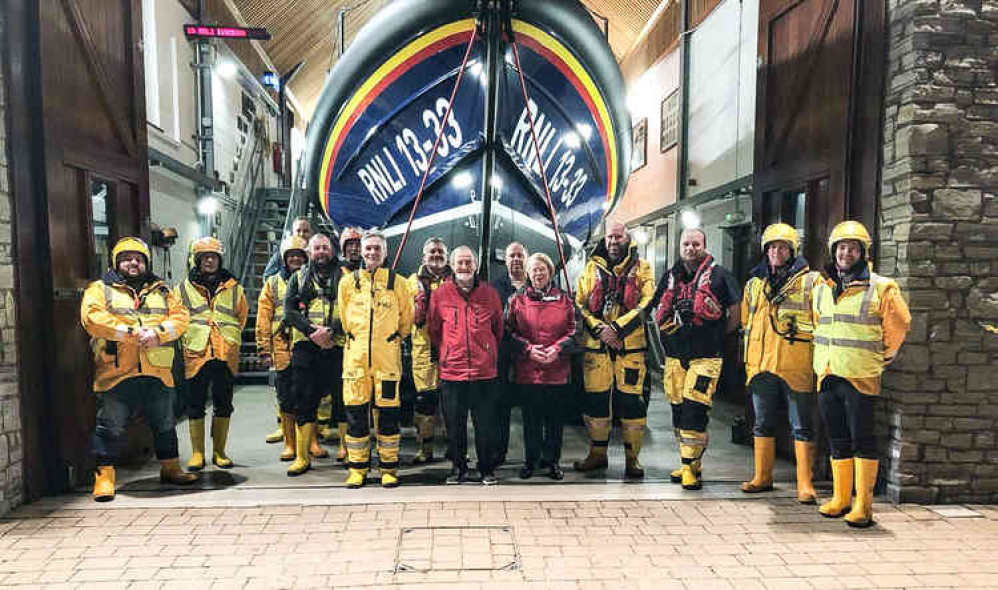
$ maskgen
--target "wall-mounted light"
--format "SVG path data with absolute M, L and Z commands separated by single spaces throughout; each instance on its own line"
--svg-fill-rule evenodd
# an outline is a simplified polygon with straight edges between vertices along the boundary
M 465 171 L 457 173 L 453 178 L 452 181 L 453 186 L 458 189 L 464 189 L 470 187 L 474 181 L 473 175 L 470 172 Z
M 635 243 L 640 246 L 644 246 L 649 243 L 650 239 L 650 233 L 646 228 L 642 227 L 638 227 L 632 231 L 632 237 Z
M 211 196 L 207 196 L 200 199 L 197 203 L 197 209 L 200 215 L 209 217 L 214 215 L 219 209 L 219 202 L 217 198 Z
M 216 71 L 221 77 L 229 79 L 233 78 L 237 72 L 237 67 L 235 63 L 230 60 L 225 59 L 218 62 L 216 66 Z

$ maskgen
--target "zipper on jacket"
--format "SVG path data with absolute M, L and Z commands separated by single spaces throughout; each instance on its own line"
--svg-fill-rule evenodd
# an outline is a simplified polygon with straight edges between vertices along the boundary
M 372 358 L 373 352 L 373 330 L 374 308 L 375 279 L 377 268 L 371 275 L 371 286 L 369 306 L 370 304 L 369 325 L 368 352 L 368 363 L 369 369 L 373 367 L 373 362 Z
M 471 382 L 471 353 L 469 319 L 470 304 L 466 300 L 465 315 L 466 348 L 467 352 L 467 381 Z

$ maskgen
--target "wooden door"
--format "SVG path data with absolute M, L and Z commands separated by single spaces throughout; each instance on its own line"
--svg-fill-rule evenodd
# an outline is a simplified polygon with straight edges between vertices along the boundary
M 806 215 L 796 227 L 808 236 L 808 253 L 815 265 L 825 259 L 825 252 L 816 246 L 836 223 L 847 217 L 865 222 L 873 232 L 876 225 L 880 134 L 884 61 L 882 0 L 761 0 L 760 8 L 756 119 L 754 219 L 759 230 L 775 216 L 766 212 L 787 195 L 806 194 Z
M 83 289 L 107 267 L 106 253 L 114 239 L 125 234 L 148 238 L 148 173 L 141 31 L 140 0 L 7 0 L 11 41 L 8 57 L 12 86 L 11 117 L 32 122 L 27 127 L 12 126 L 13 180 L 18 226 L 19 297 L 32 301 L 18 313 L 20 330 L 35 332 L 20 341 L 25 460 L 25 485 L 28 498 L 60 491 L 87 478 L 94 413 L 89 339 L 80 326 L 79 311 Z M 104 211 L 94 210 L 99 200 Z

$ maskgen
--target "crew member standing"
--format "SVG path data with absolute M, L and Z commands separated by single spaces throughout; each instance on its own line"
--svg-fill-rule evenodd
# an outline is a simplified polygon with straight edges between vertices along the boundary
M 346 482 L 347 488 L 358 488 L 364 485 L 370 462 L 370 421 L 373 403 L 382 487 L 398 487 L 401 399 L 399 384 L 401 377 L 401 341 L 413 328 L 413 299 L 406 280 L 384 265 L 387 254 L 387 241 L 381 232 L 369 231 L 362 236 L 361 245 L 364 267 L 344 276 L 339 285 L 340 316 L 347 338 L 343 364 L 343 396 L 348 424 L 346 442 L 350 474 Z
M 81 305 L 81 323 L 90 336 L 95 362 L 94 392 L 96 396 L 97 416 L 91 447 L 97 459 L 93 497 L 97 502 L 114 500 L 116 477 L 114 466 L 124 440 L 128 418 L 138 408 L 152 431 L 155 453 L 161 464 L 160 481 L 184 485 L 198 480 L 196 475 L 183 472 L 179 464 L 178 440 L 175 429 L 173 375 L 174 341 L 185 332 L 189 319 L 188 313 L 162 280 L 149 272 L 150 250 L 141 239 L 126 237 L 118 241 L 111 253 L 113 268 L 108 270 L 101 279 L 90 284 L 84 294 Z
M 228 469 L 234 465 L 225 450 L 233 407 L 234 375 L 238 372 L 240 345 L 248 314 L 248 304 L 242 287 L 232 273 L 223 267 L 223 246 L 216 237 L 204 237 L 194 242 L 192 249 L 193 263 L 188 276 L 175 290 L 190 314 L 190 325 L 182 340 L 184 353 L 185 373 L 189 383 L 188 417 L 192 447 L 192 455 L 187 468 L 194 470 L 203 469 L 205 464 L 205 412 L 209 394 L 213 402 L 212 439 L 212 461 L 218 467 Z
M 648 348 L 641 313 L 653 300 L 655 286 L 649 263 L 641 258 L 623 223 L 609 223 L 605 237 L 592 252 L 578 283 L 575 301 L 581 312 L 584 324 L 584 333 L 582 342 L 586 398 L 584 416 L 591 442 L 589 453 L 585 460 L 574 462 L 574 468 L 579 471 L 603 470 L 608 466 L 607 451 L 614 416 L 620 418 L 626 458 L 625 475 L 630 478 L 642 478 L 645 472 L 638 459 L 647 422 L 647 407 L 642 396 L 646 370 L 645 355 Z
M 285 322 L 292 328 L 292 362 L 296 431 L 295 461 L 287 469 L 288 476 L 299 476 L 311 468 L 311 457 L 329 456 L 324 449 L 315 449 L 317 411 L 322 398 L 327 395 L 340 396 L 342 389 L 341 375 L 332 368 L 343 361 L 336 359 L 342 350 L 334 345 L 335 336 L 342 331 L 338 310 L 337 286 L 341 276 L 340 268 L 334 260 L 332 243 L 329 237 L 320 233 L 313 236 L 308 244 L 309 263 L 290 277 L 284 303 Z
M 826 517 L 844 516 L 848 525 L 861 528 L 872 525 L 872 499 L 879 464 L 875 428 L 876 396 L 880 393 L 882 372 L 885 366 L 893 361 L 904 340 L 911 321 L 910 312 L 894 280 L 873 273 L 868 259 L 872 241 L 865 227 L 856 221 L 845 221 L 835 226 L 827 242 L 833 262 L 826 267 L 812 293 L 814 333 L 813 367 L 818 379 L 820 409 L 829 434 L 833 480 L 833 498 L 818 509 Z M 856 497 L 852 500 L 854 477 Z
M 290 328 L 284 320 L 284 302 L 289 278 L 302 267 L 307 259 L 307 242 L 300 237 L 290 236 L 281 243 L 281 267 L 279 272 L 267 278 L 261 291 L 258 300 L 255 334 L 259 358 L 264 365 L 276 369 L 276 393 L 281 416 L 282 438 L 285 444 L 280 456 L 281 461 L 292 461 L 296 455 L 295 414 L 293 387 L 293 373 L 291 369 L 291 347 Z
M 739 329 L 741 292 L 729 272 L 715 262 L 707 250 L 705 233 L 699 227 L 682 231 L 680 239 L 680 259 L 662 280 L 659 289 L 657 320 L 667 357 L 663 380 L 664 389 L 672 408 L 673 424 L 683 466 L 670 474 L 671 480 L 689 490 L 701 489 L 702 458 L 708 443 L 707 427 L 715 393 L 721 373 L 725 336 Z
M 417 433 L 417 452 L 413 462 L 418 464 L 433 461 L 436 418 L 440 393 L 437 352 L 431 345 L 426 326 L 426 316 L 432 294 L 452 273 L 447 261 L 447 246 L 441 237 L 431 237 L 423 244 L 423 262 L 416 273 L 409 279 L 411 292 L 415 294 L 414 324 L 411 336 L 412 346 L 412 374 L 416 390 L 414 419 Z
M 815 398 L 811 343 L 813 335 L 810 299 L 818 273 L 810 271 L 808 262 L 799 252 L 799 238 L 796 230 L 790 225 L 779 223 L 768 226 L 762 236 L 763 261 L 752 271 L 752 275 L 745 287 L 741 307 L 741 319 L 744 336 L 746 375 L 755 413 L 754 444 L 755 473 L 752 480 L 741 484 L 741 490 L 749 494 L 773 490 L 773 466 L 775 458 L 775 437 L 780 406 L 786 402 L 794 441 L 797 478 L 797 498 L 801 504 L 815 504 L 816 497 L 812 482 L 812 463 L 814 456 L 812 409 Z

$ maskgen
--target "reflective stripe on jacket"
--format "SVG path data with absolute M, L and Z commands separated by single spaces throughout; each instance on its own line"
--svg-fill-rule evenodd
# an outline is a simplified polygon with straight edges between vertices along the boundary
M 259 295 L 256 321 L 255 334 L 258 353 L 270 355 L 276 370 L 281 371 L 288 367 L 291 358 L 289 338 L 289 328 L 284 326 L 284 301 L 287 288 L 287 281 L 282 277 L 281 272 L 267 277 Z
M 183 339 L 186 377 L 193 378 L 208 360 L 217 359 L 226 362 L 233 374 L 238 372 L 240 346 L 242 334 L 248 315 L 248 306 L 243 289 L 234 278 L 230 278 L 219 285 L 214 296 L 210 300 L 206 289 L 187 278 L 176 288 L 181 300 L 190 313 L 190 325 Z
M 810 270 L 805 263 L 791 270 L 792 275 L 787 279 L 777 293 L 772 293 L 768 277 L 753 276 L 745 286 L 742 302 L 741 319 L 744 332 L 745 360 L 747 383 L 760 373 L 771 373 L 783 379 L 792 390 L 799 392 L 813 391 L 812 346 L 813 329 L 811 311 L 811 290 L 819 277 L 818 273 Z
M 836 282 L 825 274 L 812 291 L 812 305 L 814 328 L 813 368 L 820 382 L 829 374 L 849 379 L 862 393 L 877 394 L 884 366 L 892 361 L 903 341 L 910 322 L 910 314 L 895 282 L 891 279 L 866 271 L 860 278 L 849 283 L 837 298 L 834 291 Z
M 91 283 L 85 291 L 81 304 L 81 324 L 90 336 L 95 365 L 94 392 L 108 391 L 120 382 L 130 377 L 147 376 L 158 378 L 168 387 L 174 387 L 174 382 L 171 370 L 174 356 L 173 342 L 187 330 L 189 318 L 187 311 L 162 280 L 156 279 L 145 285 L 137 293 L 109 272 L 102 280 Z M 142 327 L 156 330 L 161 345 L 143 350 L 138 343 L 138 333 Z

